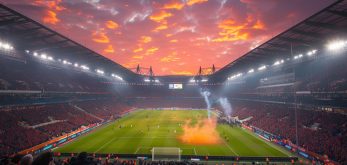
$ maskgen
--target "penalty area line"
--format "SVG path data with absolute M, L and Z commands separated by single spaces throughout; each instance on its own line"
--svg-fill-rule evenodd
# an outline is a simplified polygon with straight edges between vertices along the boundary
M 134 154 L 138 154 L 137 153 L 140 149 L 142 147 L 138 147 Z
M 259 137 L 251 132 L 246 131 L 248 130 L 243 130 L 243 131 L 252 136 L 262 141 L 267 145 L 272 148 L 273 148 L 278 151 L 285 155 L 288 155 L 286 156 L 291 157 L 291 155 L 290 155 L 278 148 L 277 147 L 279 146 L 271 146 L 275 144 L 268 144 L 273 142 L 267 141 L 266 140 Z
M 117 137 L 112 138 L 111 140 L 104 144 L 97 150 L 94 152 L 97 153 L 98 152 L 107 145 L 114 141 Z
M 224 144 L 226 144 L 226 145 L 230 151 L 231 151 L 237 156 L 238 156 L 240 155 L 236 153 L 228 143 L 223 140 Z

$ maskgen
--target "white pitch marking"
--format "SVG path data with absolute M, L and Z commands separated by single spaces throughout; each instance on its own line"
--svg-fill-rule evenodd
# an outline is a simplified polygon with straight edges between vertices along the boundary
M 106 146 L 107 145 L 109 144 L 117 138 L 118 137 L 115 137 L 113 138 L 109 141 L 103 145 L 97 150 L 94 152 L 96 153 Z
M 247 131 L 248 130 L 242 130 L 249 134 L 253 136 L 253 137 L 257 137 L 256 138 L 261 140 L 265 142 L 266 144 L 272 148 L 273 148 L 282 153 L 288 156 L 289 157 L 290 157 L 292 156 L 275 147 L 269 144 L 270 143 L 272 142 L 268 142 L 261 138 L 252 133 Z
M 226 144 L 229 149 L 230 150 L 235 154 L 238 156 L 239 156 L 230 146 L 227 142 L 224 141 L 225 145 Z
M 134 154 L 138 154 L 137 153 L 140 149 L 142 147 L 138 147 Z

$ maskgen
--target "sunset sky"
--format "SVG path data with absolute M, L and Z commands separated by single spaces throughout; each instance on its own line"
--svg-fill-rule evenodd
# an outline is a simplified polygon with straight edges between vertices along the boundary
M 114 61 L 128 68 L 134 67 L 138 65 L 145 67 L 152 66 L 156 75 L 167 75 L 178 74 L 193 75 L 197 73 L 199 66 L 209 67 L 213 64 L 220 68 L 231 62 L 255 47 L 332 3 L 335 0 L 54 0 L 50 1 L 38 0 L 0 0 L 5 5 L 45 25 Z

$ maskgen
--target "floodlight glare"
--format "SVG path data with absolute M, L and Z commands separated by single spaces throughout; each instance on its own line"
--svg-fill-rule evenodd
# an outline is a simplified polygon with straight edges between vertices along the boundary
M 41 58 L 43 59 L 47 59 L 47 55 L 43 54 L 41 54 Z
M 264 65 L 258 68 L 259 71 L 267 69 L 266 68 L 266 66 Z
M 335 40 L 337 41 L 333 41 L 329 43 L 328 44 L 327 46 L 328 50 L 333 51 L 338 51 L 346 47 L 347 46 L 347 42 L 345 41 L 339 40 Z
M 249 73 L 253 73 L 254 71 L 254 69 L 251 69 L 247 72 Z
M 317 50 L 315 49 L 310 51 L 306 54 L 309 56 L 313 56 L 312 55 L 316 54 Z
M 102 70 L 98 69 L 95 71 L 99 74 L 103 75 L 104 73 L 104 71 Z
M 201 81 L 203 82 L 207 82 L 209 80 L 207 79 L 202 79 Z

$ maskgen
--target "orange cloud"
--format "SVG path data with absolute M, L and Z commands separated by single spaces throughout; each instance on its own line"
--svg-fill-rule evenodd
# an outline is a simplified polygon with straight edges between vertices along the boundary
M 258 19 L 255 25 L 253 25 L 254 30 L 255 29 L 257 29 L 261 30 L 265 29 L 265 24 L 259 20 Z
M 177 1 L 173 1 L 173 2 L 166 4 L 163 6 L 163 9 L 172 9 L 181 10 L 185 5 L 184 4 Z
M 152 47 L 152 48 L 147 49 L 146 54 L 147 55 L 153 54 L 154 53 L 160 49 L 156 47 Z
M 165 20 L 167 18 L 171 17 L 172 15 L 172 14 L 163 10 L 160 11 L 151 15 L 150 18 L 152 20 L 156 22 L 161 22 Z
M 37 0 L 32 3 L 35 5 L 45 6 L 48 7 L 50 9 L 58 11 L 61 11 L 65 9 L 63 6 L 59 6 L 59 5 L 61 2 L 61 0 L 53 0 L 49 1 L 45 0 Z
M 141 39 L 138 41 L 141 43 L 148 43 L 152 41 L 152 38 L 149 36 L 141 36 Z
M 188 71 L 171 71 L 171 74 L 178 75 L 193 75 L 193 73 Z
M 168 41 L 172 43 L 177 43 L 179 41 L 175 39 Z
M 60 22 L 60 19 L 57 18 L 57 14 L 53 11 L 49 10 L 45 13 L 47 14 L 43 17 L 43 22 L 46 23 L 55 25 L 56 23 Z
M 166 56 L 160 59 L 161 62 L 175 62 L 179 60 L 180 60 L 180 58 L 173 55 L 169 55 L 167 56 Z
M 107 33 L 101 32 L 95 32 L 91 35 L 93 36 L 93 41 L 97 42 L 98 43 L 108 43 L 110 42 L 109 37 L 105 34 Z
M 110 20 L 105 23 L 105 24 L 107 28 L 112 29 L 116 29 L 120 26 L 115 22 Z
M 227 19 L 229 20 L 225 20 L 218 24 L 218 27 L 223 31 L 219 33 L 220 37 L 218 37 L 212 40 L 214 42 L 227 42 L 241 40 L 247 40 L 249 37 L 249 33 L 244 31 L 244 30 L 248 28 L 248 22 L 241 24 L 236 23 L 236 21 L 232 19 Z
M 191 6 L 195 4 L 203 3 L 209 1 L 207 0 L 189 0 L 186 2 L 188 6 Z
M 132 57 L 132 58 L 137 59 L 143 59 L 143 56 L 139 55 L 135 55 L 133 56 Z
M 112 45 L 108 45 L 108 47 L 102 51 L 105 53 L 114 53 L 114 49 Z
M 125 67 L 130 68 L 134 67 L 139 63 L 137 62 L 132 60 L 132 61 L 129 62 L 124 64 Z
M 138 48 L 133 50 L 134 53 L 140 52 L 144 49 L 141 47 Z
M 167 24 L 160 24 L 160 25 L 156 27 L 153 31 L 153 32 L 157 32 L 163 30 L 168 29 L 168 28 Z

